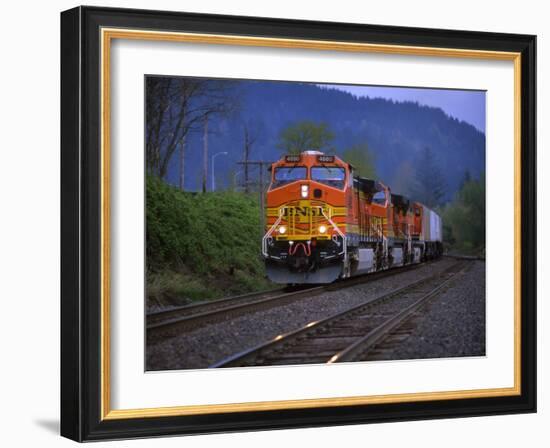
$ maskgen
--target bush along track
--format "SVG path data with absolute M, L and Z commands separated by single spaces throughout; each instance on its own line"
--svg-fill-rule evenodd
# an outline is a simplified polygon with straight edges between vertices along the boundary
M 157 178 L 148 175 L 146 189 L 146 237 L 147 299 L 148 309 L 189 303 L 193 301 L 212 299 L 275 287 L 265 277 L 264 266 L 260 256 L 261 231 L 260 226 L 260 212 L 257 197 L 235 192 L 194 193 L 182 191 L 165 183 Z

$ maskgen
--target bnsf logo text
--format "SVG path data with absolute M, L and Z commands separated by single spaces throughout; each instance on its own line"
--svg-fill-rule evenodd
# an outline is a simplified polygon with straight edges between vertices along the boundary
M 298 207 L 286 208 L 283 211 L 283 216 L 322 216 L 323 214 L 321 208 L 300 207 L 296 206 Z

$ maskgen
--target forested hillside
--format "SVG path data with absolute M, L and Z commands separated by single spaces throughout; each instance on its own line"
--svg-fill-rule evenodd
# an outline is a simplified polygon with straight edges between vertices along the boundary
M 433 159 L 434 168 L 438 170 L 445 183 L 442 201 L 451 200 L 455 195 L 466 173 L 476 179 L 485 171 L 485 135 L 472 126 L 448 116 L 440 109 L 420 105 L 411 102 L 399 103 L 383 99 L 359 98 L 342 91 L 321 88 L 313 84 L 278 82 L 242 81 L 231 85 L 233 107 L 222 114 L 212 114 L 209 119 L 208 132 L 208 154 L 223 152 L 229 153 L 217 159 L 216 180 L 220 187 L 227 187 L 241 179 L 237 162 L 242 160 L 247 134 L 249 142 L 249 159 L 274 160 L 281 156 L 281 151 L 277 146 L 282 131 L 294 123 L 305 120 L 325 124 L 334 136 L 332 143 L 335 152 L 340 155 L 350 148 L 365 144 L 374 156 L 377 176 L 392 186 L 396 193 L 411 194 L 411 182 L 427 150 Z M 200 191 L 203 141 L 203 130 L 199 127 L 187 136 L 185 147 L 185 190 Z M 180 164 L 176 153 L 168 165 L 166 179 L 171 183 L 178 184 Z

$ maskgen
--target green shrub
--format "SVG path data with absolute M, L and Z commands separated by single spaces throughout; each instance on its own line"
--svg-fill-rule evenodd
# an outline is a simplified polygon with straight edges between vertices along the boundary
M 147 295 L 152 300 L 161 304 L 211 298 L 269 288 L 270 284 L 265 278 L 265 270 L 260 255 L 261 240 L 260 213 L 257 197 L 234 192 L 220 192 L 200 194 L 181 191 L 154 177 L 148 177 L 146 189 Z

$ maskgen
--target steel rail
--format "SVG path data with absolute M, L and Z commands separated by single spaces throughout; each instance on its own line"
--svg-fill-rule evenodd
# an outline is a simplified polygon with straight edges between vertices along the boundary
M 152 324 L 147 323 L 147 337 L 153 337 L 174 330 L 180 332 L 189 331 L 206 324 L 228 320 L 237 316 L 269 307 L 269 305 L 282 305 L 301 298 L 311 296 L 324 290 L 324 286 L 320 286 L 279 294 L 250 302 L 233 304 L 228 300 L 229 305 L 182 317 L 178 317 L 164 321 Z
M 428 303 L 428 301 L 439 293 L 449 282 L 453 280 L 455 276 L 465 269 L 462 268 L 429 292 L 400 312 L 393 316 L 358 340 L 340 352 L 334 355 L 327 363 L 355 361 L 359 356 L 363 356 L 378 343 L 387 336 L 394 330 L 401 326 L 404 322 L 414 315 L 415 312 Z
M 234 367 L 246 365 L 254 365 L 254 360 L 262 357 L 266 353 L 282 348 L 286 345 L 291 346 L 293 342 L 300 340 L 308 335 L 321 332 L 324 329 L 329 329 L 327 334 L 330 334 L 330 327 L 335 323 L 351 317 L 370 307 L 384 303 L 391 299 L 410 292 L 413 288 L 417 288 L 451 273 L 452 277 L 439 284 L 435 289 L 431 289 L 426 295 L 435 294 L 460 271 L 452 272 L 455 268 L 463 266 L 464 261 L 460 261 L 441 272 L 393 290 L 380 296 L 370 298 L 360 304 L 321 320 L 312 322 L 296 330 L 283 334 L 279 335 L 268 341 L 225 358 L 209 366 L 210 368 L 229 367 Z M 345 350 L 339 350 L 331 356 L 327 356 L 326 362 L 336 362 L 338 358 L 345 355 L 346 357 L 351 355 L 344 354 Z M 355 345 L 357 338 L 355 336 L 354 341 L 351 345 Z M 336 355 L 340 355 L 337 359 L 333 359 Z M 362 334 L 359 339 L 364 339 Z M 350 354 L 355 352 L 350 349 Z
M 243 303 L 238 303 L 241 296 L 223 299 L 222 307 L 216 305 L 217 300 L 210 302 L 213 308 L 209 309 L 209 305 L 205 303 L 203 308 L 197 307 L 198 312 L 172 317 L 162 320 L 154 321 L 146 323 L 147 338 L 153 338 L 166 336 L 192 330 L 201 326 L 212 323 L 224 321 L 244 314 L 287 304 L 300 299 L 314 296 L 326 291 L 332 291 L 350 287 L 369 281 L 373 281 L 418 268 L 427 263 L 407 265 L 352 277 L 326 285 L 307 287 L 291 292 L 265 296 L 267 292 L 246 294 L 247 300 Z M 259 300 L 254 300 L 254 294 L 260 295 Z
M 256 299 L 261 296 L 268 296 L 274 294 L 281 294 L 287 290 L 287 287 L 283 287 L 274 289 L 248 293 L 236 296 L 232 296 L 210 301 L 204 301 L 200 302 L 159 311 L 151 312 L 146 315 L 147 325 L 159 323 L 175 317 L 182 317 L 207 311 L 232 304 Z

